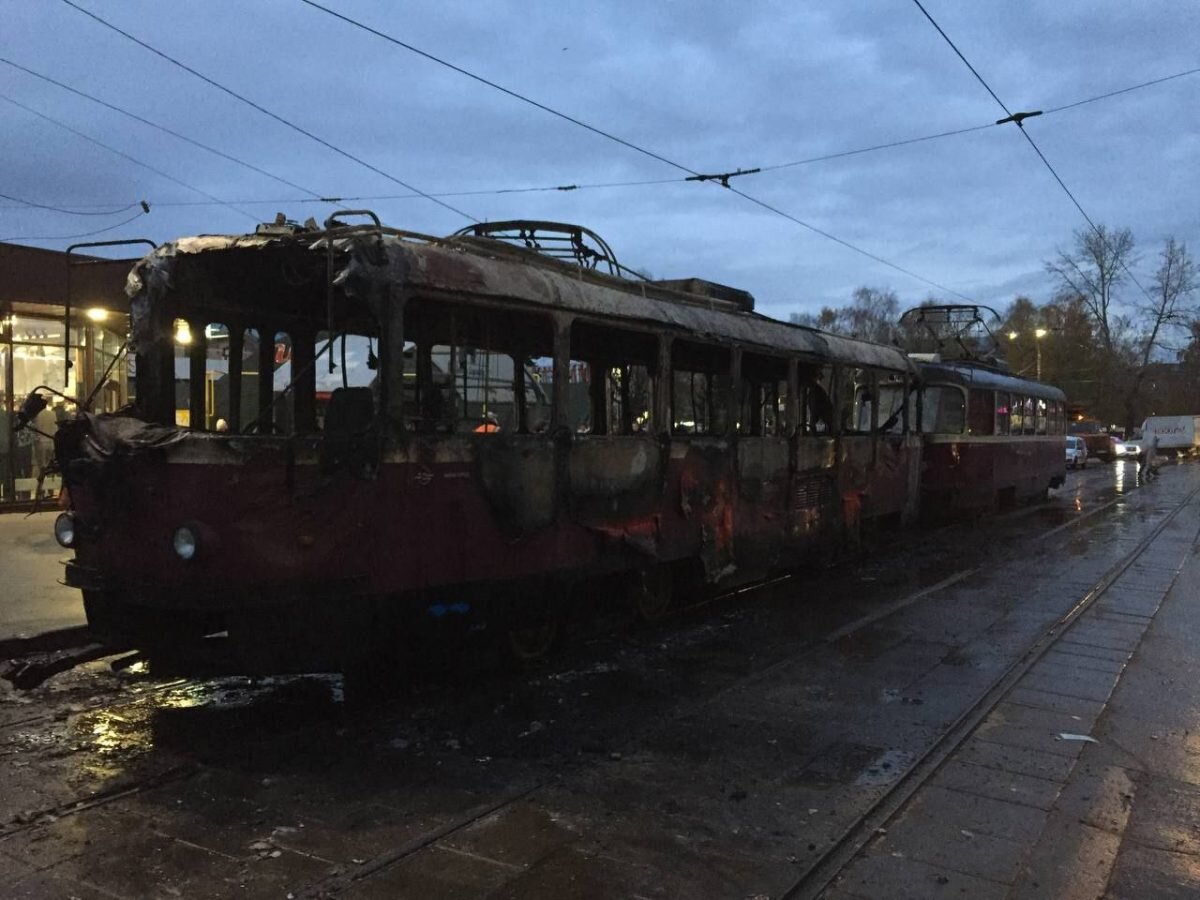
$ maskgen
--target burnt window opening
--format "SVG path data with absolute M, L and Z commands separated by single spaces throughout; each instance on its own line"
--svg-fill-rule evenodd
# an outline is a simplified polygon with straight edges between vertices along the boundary
M 672 419 L 672 433 L 680 435 L 722 435 L 727 433 L 732 384 L 730 352 L 727 348 L 676 340 L 672 347 L 672 393 L 671 397 Z
M 894 372 L 871 370 L 859 370 L 856 392 L 854 433 L 866 434 L 874 431 L 891 434 L 903 434 L 907 426 L 907 420 L 911 415 L 911 410 L 906 413 L 907 384 L 903 375 Z
M 820 366 L 801 363 L 799 371 L 799 405 L 801 420 L 799 424 L 801 433 L 810 436 L 832 435 L 834 428 L 835 414 L 832 396 L 834 380 L 833 367 L 829 365 Z
M 464 434 L 533 433 L 548 430 L 551 421 L 553 366 L 553 326 L 550 317 L 515 310 L 434 303 L 417 299 L 406 306 L 403 381 L 405 428 L 420 433 Z
M 837 389 L 838 421 L 839 433 L 847 435 L 870 434 L 874 426 L 874 416 L 877 404 L 876 395 L 875 372 L 861 367 L 843 366 L 838 371 Z
M 224 323 L 208 321 L 204 318 L 192 319 L 176 318 L 172 324 L 172 333 L 174 381 L 174 422 L 177 426 L 199 431 L 225 432 L 230 430 L 232 416 L 237 403 L 231 401 L 231 395 L 247 367 L 231 363 L 232 346 L 236 343 L 239 348 L 245 344 L 234 339 L 234 335 L 241 337 L 242 329 L 232 329 Z
M 742 356 L 741 371 L 741 399 L 738 432 L 747 436 L 761 436 L 784 437 L 788 435 L 788 362 L 784 359 L 747 353 Z
M 931 385 L 924 388 L 921 401 L 921 432 L 928 434 L 962 434 L 966 427 L 966 399 L 963 391 L 955 385 Z
M 908 382 L 900 372 L 878 371 L 876 375 L 876 385 L 878 404 L 876 431 L 887 434 L 904 434 L 909 430 L 914 408 L 914 397 L 908 390 Z
M 586 322 L 574 322 L 571 331 L 566 425 L 574 432 L 601 435 L 627 435 L 652 432 L 659 342 L 653 334 L 608 327 Z

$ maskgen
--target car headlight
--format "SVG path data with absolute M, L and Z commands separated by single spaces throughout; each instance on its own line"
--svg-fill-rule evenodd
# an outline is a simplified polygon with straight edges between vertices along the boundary
M 185 525 L 177 528 L 173 535 L 172 544 L 174 551 L 179 558 L 185 560 L 190 560 L 195 557 L 198 547 L 198 541 L 196 533 L 193 528 Z
M 68 512 L 63 512 L 56 518 L 53 527 L 54 535 L 58 543 L 65 548 L 72 548 L 76 541 L 77 529 L 74 515 Z

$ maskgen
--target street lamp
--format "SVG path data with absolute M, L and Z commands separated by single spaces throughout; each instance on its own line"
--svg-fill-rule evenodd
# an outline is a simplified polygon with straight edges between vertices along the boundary
M 1036 354 L 1036 379 L 1041 380 L 1042 369 L 1041 354 L 1041 346 L 1040 342 L 1049 332 L 1047 328 L 1039 327 L 1034 330 Z M 1009 340 L 1015 342 L 1020 337 L 1020 333 L 1014 329 L 1006 333 Z
M 1036 362 L 1036 374 L 1037 380 L 1041 380 L 1042 376 L 1041 345 L 1040 341 L 1048 333 L 1046 328 L 1038 328 L 1035 330 Z

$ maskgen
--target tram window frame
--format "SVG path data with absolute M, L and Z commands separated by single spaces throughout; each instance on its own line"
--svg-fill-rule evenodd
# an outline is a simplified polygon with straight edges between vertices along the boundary
M 875 425 L 875 408 L 874 395 L 876 382 L 874 370 L 863 367 L 847 365 L 836 368 L 837 377 L 835 402 L 837 410 L 837 434 L 849 436 L 871 435 Z M 862 393 L 859 388 L 866 388 L 870 393 L 871 410 L 868 423 L 864 429 L 861 419 Z
M 890 435 L 903 435 L 911 429 L 910 381 L 902 373 L 890 370 L 876 370 L 876 378 L 875 393 L 879 403 L 875 428 L 878 433 Z M 891 396 L 893 388 L 898 389 L 898 403 L 890 402 L 885 406 L 883 402 L 885 391 Z M 894 423 L 885 430 L 884 426 L 895 417 Z
M 1024 412 L 1023 396 L 1015 394 L 1010 394 L 1009 407 L 1009 421 L 1010 429 L 1008 433 L 1013 436 L 1019 436 L 1023 434 Z
M 836 408 L 833 398 L 834 368 L 832 364 L 815 365 L 802 361 L 798 365 L 798 373 L 797 377 L 799 400 L 798 407 L 800 419 L 798 425 L 801 435 L 813 437 L 831 437 L 835 434 Z
M 995 391 L 994 395 L 995 423 L 994 434 L 1000 436 L 1008 436 L 1010 432 L 1011 400 L 1011 395 L 1004 391 Z
M 698 437 L 719 437 L 729 434 L 730 412 L 733 397 L 732 350 L 727 346 L 676 339 L 671 344 L 670 422 L 672 435 Z M 697 396 L 703 396 L 703 429 L 697 415 Z M 692 422 L 691 431 L 683 427 L 684 421 Z M 683 399 L 687 401 L 684 413 Z M 681 419 L 686 414 L 691 418 Z
M 553 361 L 555 322 L 550 314 L 491 304 L 480 304 L 458 299 L 426 298 L 417 295 L 405 303 L 403 366 L 396 366 L 404 394 L 404 430 L 419 434 L 489 435 L 497 432 L 527 434 L 534 430 L 548 430 L 554 419 L 552 396 L 538 376 L 535 360 Z M 532 395 L 547 411 L 546 417 L 535 424 L 529 401 Z M 485 367 L 473 384 L 471 365 Z M 494 361 L 501 370 L 492 381 L 492 368 Z M 499 427 L 492 427 L 488 414 L 496 415 Z M 447 359 L 444 367 L 434 360 Z
M 969 388 L 967 402 L 967 434 L 989 436 L 995 434 L 995 424 L 996 392 L 989 389 L 979 388 Z
M 1022 434 L 1027 436 L 1036 434 L 1036 402 L 1032 396 L 1023 396 L 1023 425 Z
M 329 403 L 334 392 L 343 388 L 369 387 L 372 392 L 375 415 L 381 414 L 379 409 L 382 369 L 378 354 L 382 351 L 379 336 L 351 328 L 335 330 L 331 340 L 329 332 L 323 327 L 311 333 L 312 355 L 314 370 L 312 388 L 315 392 L 313 409 L 316 431 L 323 432 Z M 243 406 L 242 417 L 251 419 L 258 415 L 257 410 Z M 293 371 L 289 374 L 294 383 L 300 375 Z M 257 359 L 247 356 L 256 366 Z M 374 372 L 368 379 L 365 372 Z
M 967 398 L 962 388 L 956 385 L 944 383 L 940 384 L 930 384 L 924 387 L 921 393 L 920 430 L 922 434 L 934 434 L 959 435 L 967 433 Z M 941 399 L 948 394 L 953 395 L 958 401 L 959 416 L 957 429 L 946 428 L 946 417 Z M 937 400 L 936 406 L 930 402 L 935 396 Z
M 789 433 L 789 393 L 788 362 L 785 358 L 744 351 L 741 358 L 738 433 L 746 437 L 786 437 Z
M 566 422 L 572 430 L 596 435 L 627 436 L 653 432 L 655 404 L 658 396 L 659 342 L 657 335 L 646 331 L 613 326 L 584 319 L 577 319 L 572 322 L 569 339 L 569 371 L 575 372 L 578 367 L 586 367 L 587 403 L 589 412 L 586 431 L 579 430 L 584 423 Z

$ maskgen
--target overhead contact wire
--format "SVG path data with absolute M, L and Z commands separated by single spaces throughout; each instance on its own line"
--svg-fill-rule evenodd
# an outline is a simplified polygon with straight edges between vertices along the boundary
M 61 235 L 24 235 L 0 237 L 0 241 L 5 242 L 40 240 L 63 240 L 90 237 L 109 232 L 128 224 L 138 218 L 147 214 L 144 210 L 140 210 L 132 216 L 122 221 L 104 228 L 84 233 Z
M 167 133 L 309 194 L 307 198 L 253 199 L 237 199 L 228 202 L 247 205 L 260 204 L 321 203 L 339 204 L 351 202 L 426 199 L 418 193 L 347 196 L 321 195 L 144 118 L 1 57 L 0 61 L 129 116 Z M 836 152 L 783 163 L 767 164 L 754 167 L 756 172 L 767 172 L 828 161 L 996 128 L 996 122 L 988 123 Z M 649 186 L 687 183 L 688 178 L 675 178 L 453 191 L 432 191 L 427 193 L 433 197 L 489 196 L 520 193 L 565 192 L 580 190 Z M 1043 115 L 1050 115 L 1199 73 L 1200 68 L 1194 68 L 1043 110 Z M 120 207 L 110 212 L 98 213 L 77 212 L 96 215 L 117 214 L 137 204 L 122 206 L 118 203 L 96 204 L 74 204 L 76 210 L 67 210 L 15 198 L 5 197 L 22 206 L 35 206 L 74 214 L 78 209 Z M 157 201 L 154 206 L 180 207 L 213 205 L 213 201 Z
M 56 212 L 67 215 L 86 216 L 107 216 L 118 215 L 140 205 L 136 202 L 112 209 L 117 204 L 105 204 L 103 209 L 72 209 L 31 201 L 0 192 L 0 197 L 10 201 L 22 208 L 33 208 Z
M 27 74 L 134 120 L 219 157 L 316 198 L 321 198 L 322 194 L 277 175 L 262 168 L 142 116 L 39 72 L 1 56 L 0 62 Z
M 1021 134 L 1030 146 L 1095 234 L 1104 242 L 1104 235 L 1026 130 L 1022 120 L 1014 115 L 936 21 L 932 17 L 919 0 L 913 2 L 979 82 L 1018 128 Z M 1121 261 L 1121 267 L 1129 278 L 1149 300 L 1153 301 L 1148 292 L 1125 263 Z M 1111 96 L 1167 80 L 1171 77 L 1181 77 L 1195 70 L 1191 70 L 1183 73 L 1132 87 L 1123 91 L 1111 92 L 1107 96 Z M 1073 106 L 1091 101 L 1081 101 Z
M 90 142 L 188 190 L 207 198 L 215 203 L 235 211 L 257 223 L 259 219 L 252 214 L 235 206 L 229 202 L 213 195 L 130 155 L 59 120 L 39 111 L 0 92 L 0 99 L 5 101 L 35 116 L 53 124 L 81 138 Z
M 684 165 L 568 114 L 560 111 L 439 57 L 356 19 L 331 9 L 313 0 L 299 0 L 304 4 L 491 88 L 595 134 L 688 174 L 695 180 L 715 180 L 719 186 L 768 211 L 830 240 L 867 258 L 928 284 L 947 290 L 936 283 L 855 245 L 730 186 L 727 178 L 739 173 L 730 173 L 724 180 L 702 174 Z M 970 300 L 956 291 L 947 291 L 959 297 Z M 62 0 L 74 7 L 72 0 Z
M 470 221 L 479 222 L 477 218 L 437 198 L 302 127 L 164 52 L 70 0 L 61 0 L 65 4 L 114 32 L 121 35 L 146 50 L 292 130 L 316 142 L 335 153 L 416 194 Z

